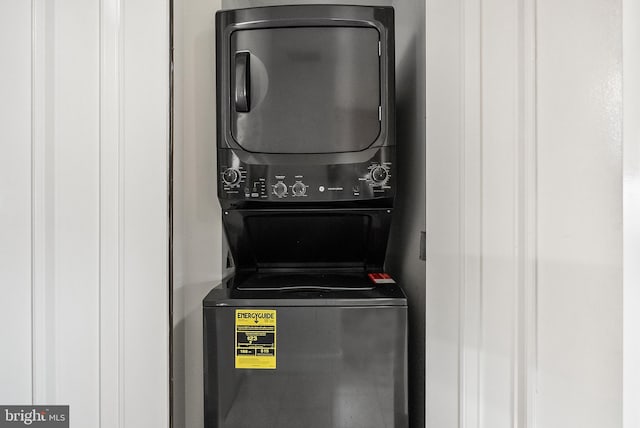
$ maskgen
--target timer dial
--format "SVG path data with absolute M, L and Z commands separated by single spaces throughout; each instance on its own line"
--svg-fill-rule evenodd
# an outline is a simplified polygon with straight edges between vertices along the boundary
M 297 181 L 292 187 L 292 192 L 294 196 L 303 196 L 306 194 L 306 190 L 307 186 L 303 183 L 301 181 Z
M 281 180 L 271 187 L 273 187 L 273 192 L 278 198 L 282 198 L 287 196 L 287 187 Z
M 234 185 L 238 184 L 241 178 L 241 175 L 238 169 L 234 168 L 228 168 L 223 172 L 222 177 L 222 179 L 225 184 L 230 185 Z
M 384 184 L 387 180 L 389 176 L 387 168 L 383 166 L 378 165 L 371 169 L 370 175 L 372 182 L 376 185 L 380 185 Z

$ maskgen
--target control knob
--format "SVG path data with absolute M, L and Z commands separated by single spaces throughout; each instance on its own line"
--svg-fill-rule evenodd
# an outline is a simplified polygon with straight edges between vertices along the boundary
M 372 179 L 373 184 L 380 185 L 384 184 L 388 178 L 388 171 L 386 167 L 378 165 L 373 168 L 370 173 L 371 181 Z
M 281 180 L 274 185 L 273 186 L 273 192 L 278 198 L 282 198 L 286 196 L 287 194 L 287 187 Z
M 222 174 L 222 179 L 225 184 L 230 185 L 234 185 L 238 184 L 241 178 L 241 175 L 238 169 L 234 168 L 227 168 Z
M 297 181 L 292 187 L 292 192 L 294 196 L 304 196 L 306 193 L 306 185 L 300 181 Z

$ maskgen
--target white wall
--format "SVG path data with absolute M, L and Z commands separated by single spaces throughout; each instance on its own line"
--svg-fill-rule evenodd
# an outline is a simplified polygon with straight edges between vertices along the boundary
M 222 255 L 223 241 L 220 206 L 217 198 L 215 82 L 215 47 L 214 16 L 216 11 L 221 8 L 220 1 L 192 0 L 174 0 L 174 172 L 173 176 L 174 228 L 174 304 L 173 308 L 174 344 L 174 427 L 203 428 L 203 406 L 202 299 L 222 277 Z
M 587 2 L 477 0 L 433 1 L 427 4 L 427 427 L 620 427 L 622 423 L 622 86 L 622 2 L 607 0 Z
M 633 0 L 623 0 L 623 103 L 623 219 L 624 237 L 623 250 L 624 254 L 623 323 L 623 428 L 635 428 L 640 427 L 640 365 L 640 335 L 637 330 L 640 325 L 640 254 L 640 120 L 640 47 L 640 8 L 640 2 Z
M 168 222 L 169 14 L 168 3 L 148 0 L 35 0 L 3 2 L 1 9 L 3 63 L 1 122 L 3 130 L 0 187 L 3 229 L 0 245 L 0 282 L 2 286 L 0 380 L 0 401 L 4 404 L 70 404 L 71 427 L 167 427 L 169 391 L 168 362 Z
M 392 4 L 395 10 L 396 62 L 396 139 L 397 145 L 396 176 L 397 191 L 394 207 L 392 226 L 388 245 L 385 269 L 394 277 L 403 288 L 408 299 L 409 335 L 409 422 L 412 427 L 424 427 L 425 393 L 425 261 L 420 259 L 420 233 L 425 230 L 425 95 L 425 2 L 419 1 L 394 0 Z

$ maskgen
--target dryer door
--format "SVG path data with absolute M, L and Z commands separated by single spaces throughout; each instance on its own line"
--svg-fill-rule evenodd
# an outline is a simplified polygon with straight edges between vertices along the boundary
M 364 150 L 375 142 L 381 130 L 378 109 L 380 105 L 380 82 L 379 31 L 372 27 L 296 27 L 268 28 L 234 31 L 230 36 L 229 81 L 231 133 L 236 142 L 247 151 L 258 153 L 332 153 Z

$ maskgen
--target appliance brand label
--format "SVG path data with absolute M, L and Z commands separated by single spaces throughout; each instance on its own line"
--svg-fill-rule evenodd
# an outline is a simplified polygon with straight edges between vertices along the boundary
M 235 314 L 235 369 L 276 369 L 276 310 L 236 309 Z
M 0 406 L 0 428 L 19 427 L 63 428 L 69 428 L 69 405 L 45 406 L 35 406 L 29 405 L 19 406 L 13 405 L 11 406 Z

